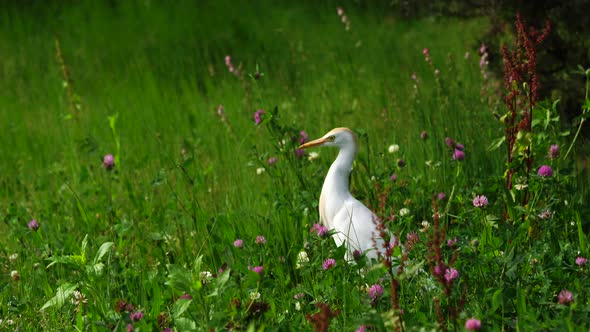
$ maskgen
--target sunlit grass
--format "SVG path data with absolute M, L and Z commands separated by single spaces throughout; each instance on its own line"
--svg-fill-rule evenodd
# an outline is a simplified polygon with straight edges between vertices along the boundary
M 35 12 L 10 7 L 0 14 L 0 95 L 1 132 L 0 197 L 1 266 L 6 284 L 0 291 L 0 328 L 38 329 L 123 330 L 130 324 L 143 330 L 169 327 L 177 330 L 261 326 L 271 329 L 313 329 L 305 315 L 317 312 L 317 303 L 327 303 L 340 312 L 331 323 L 333 327 L 352 331 L 364 324 L 380 329 L 393 328 L 388 278 L 382 268 L 360 270 L 364 264 L 348 265 L 330 239 L 317 238 L 309 229 L 318 220 L 317 201 L 325 173 L 336 152 L 322 149 L 318 159 L 296 158 L 292 140 L 302 131 L 316 138 L 333 127 L 348 126 L 359 135 L 360 149 L 352 175 L 352 193 L 376 211 L 381 197 L 388 202 L 381 215 L 398 215 L 391 228 L 404 239 L 409 232 L 419 232 L 422 241 L 411 251 L 409 268 L 415 275 L 402 283 L 400 297 L 407 327 L 435 326 L 437 317 L 432 299 L 442 294 L 429 274 L 426 245 L 433 220 L 432 196 L 443 192 L 447 197 L 437 203 L 448 235 L 461 241 L 444 255 L 459 251 L 460 281 L 445 306 L 466 300 L 457 328 L 469 317 L 480 317 L 489 329 L 515 328 L 515 316 L 525 322 L 568 318 L 567 323 L 539 324 L 538 329 L 583 323 L 583 313 L 568 314 L 569 307 L 556 304 L 555 296 L 563 288 L 576 289 L 576 303 L 581 312 L 587 312 L 587 269 L 574 266 L 575 255 L 588 255 L 583 191 L 560 197 L 577 186 L 568 163 L 554 163 L 559 181 L 534 177 L 538 198 L 526 213 L 536 222 L 536 210 L 546 206 L 557 209 L 556 223 L 544 227 L 554 233 L 538 235 L 513 222 L 503 205 L 511 196 L 502 186 L 505 154 L 487 149 L 503 132 L 493 113 L 503 109 L 495 78 L 483 79 L 478 51 L 486 20 L 424 19 L 406 22 L 377 8 L 344 7 L 351 26 L 346 32 L 334 4 L 248 5 L 214 2 L 203 5 L 181 0 L 174 7 L 151 2 L 105 4 L 47 5 Z M 71 78 L 70 87 L 79 106 L 73 115 L 56 52 L 56 39 Z M 447 136 L 465 145 L 465 161 L 456 162 L 444 142 Z M 473 208 L 473 197 L 484 194 L 491 200 L 488 210 Z M 387 291 L 376 300 L 368 297 L 367 288 L 382 283 Z M 103 155 L 116 154 L 116 166 L 109 172 L 102 167 Z M 258 314 L 250 310 L 258 294 L 267 307 Z M 257 126 L 254 122 L 254 111 L 264 108 L 267 120 Z M 240 77 L 229 72 L 223 59 L 230 54 Z M 73 289 L 87 296 L 87 303 L 72 303 Z M 299 251 L 306 250 L 310 260 L 296 269 Z M 324 272 L 321 265 L 327 258 L 336 258 L 336 266 Z M 119 299 L 134 305 L 134 310 L 116 309 Z M 32 218 L 41 224 L 37 232 L 26 227 Z M 131 313 L 145 312 L 145 318 L 133 322 Z M 254 243 L 257 235 L 265 235 L 266 245 Z M 253 273 L 252 266 L 264 266 L 264 274 Z M 391 144 L 399 144 L 399 152 L 387 152 Z M 537 303 L 526 303 L 529 294 L 534 292 Z M 424 59 L 423 48 L 428 48 L 431 64 Z M 237 238 L 244 241 L 241 249 L 232 245 Z M 579 278 L 562 276 L 561 268 Z M 409 210 L 408 216 L 399 216 L 401 207 Z M 269 157 L 277 157 L 276 165 L 268 165 Z M 532 259 L 544 264 L 536 271 Z M 485 235 L 497 231 L 485 244 Z M 80 249 L 87 234 L 87 249 Z M 19 271 L 17 282 L 10 271 Z M 224 117 L 217 114 L 222 104 Z

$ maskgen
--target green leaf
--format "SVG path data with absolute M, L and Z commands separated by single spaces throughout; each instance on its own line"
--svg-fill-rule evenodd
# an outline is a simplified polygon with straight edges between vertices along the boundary
M 183 268 L 170 264 L 167 265 L 169 272 L 168 279 L 165 283 L 165 285 L 169 286 L 182 292 L 189 293 L 191 289 L 192 281 L 192 277 L 191 272 Z
M 45 303 L 40 310 L 42 311 L 50 307 L 55 307 L 58 309 L 64 305 L 66 301 L 77 288 L 77 284 L 73 284 L 65 283 L 60 286 L 57 290 L 55 296 Z
M 487 151 L 492 151 L 498 149 L 505 141 L 505 136 L 503 136 L 501 137 L 496 139 L 488 146 Z
M 179 318 L 174 321 L 176 330 L 181 331 L 197 331 L 196 324 L 193 320 L 186 318 L 180 317 L 182 318 Z
M 99 262 L 102 258 L 110 249 L 114 244 L 113 242 L 104 242 L 98 250 L 94 258 L 93 263 L 95 264 L 99 263 Z
M 74 266 L 78 268 L 82 268 L 83 267 L 85 262 L 83 257 L 80 255 L 66 255 L 62 256 L 56 256 L 46 259 L 52 262 L 45 268 L 48 268 L 56 264 L 63 264 L 70 265 Z
M 212 293 L 208 295 L 208 297 L 212 297 L 216 296 L 220 293 L 223 292 L 223 289 L 225 285 L 229 279 L 229 274 L 230 270 L 229 269 L 225 271 L 215 279 L 215 283 L 214 287 L 215 287 Z
M 87 265 L 86 268 L 87 275 L 88 274 L 92 274 L 98 276 L 102 275 L 102 271 L 104 270 L 104 264 L 99 262 L 99 263 L 91 265 Z
M 176 320 L 180 318 L 184 312 L 188 309 L 192 302 L 192 300 L 190 299 L 180 299 L 176 301 L 172 310 L 172 312 L 174 320 Z
M 81 247 L 81 256 L 83 260 L 83 264 L 87 263 L 86 262 L 86 251 L 88 244 L 88 234 L 86 234 L 82 242 Z
M 492 311 L 496 311 L 499 307 L 503 305 L 503 289 L 499 289 L 495 291 L 492 297 Z
M 416 275 L 417 271 L 422 268 L 422 267 L 425 263 L 425 261 L 418 262 L 420 263 L 409 265 L 411 266 L 406 266 L 402 274 L 400 275 L 399 276 L 399 280 L 402 281 L 406 279 L 410 278 Z

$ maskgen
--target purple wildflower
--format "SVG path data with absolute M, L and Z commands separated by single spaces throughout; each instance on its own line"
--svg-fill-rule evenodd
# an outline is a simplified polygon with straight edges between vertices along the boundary
M 313 225 L 311 229 L 311 232 L 316 232 L 318 236 L 323 238 L 323 237 L 327 236 L 329 229 L 325 226 L 317 223 Z
M 262 235 L 258 235 L 256 238 L 255 243 L 258 244 L 265 244 L 266 242 L 266 240 L 264 236 Z
M 303 144 L 307 142 L 309 138 L 308 134 L 304 131 L 300 131 L 300 135 L 299 142 L 301 144 Z
M 113 155 L 112 154 L 108 154 L 104 156 L 103 161 L 103 166 L 106 170 L 110 170 L 114 168 L 115 164 L 115 160 Z
M 460 143 L 456 142 L 458 143 L 455 143 L 455 149 L 457 149 L 463 151 L 464 149 L 464 145 Z
M 447 246 L 449 247 L 453 247 L 456 243 L 457 245 L 458 240 L 456 236 L 454 239 L 448 239 L 447 242 Z
M 551 167 L 547 165 L 544 165 L 540 167 L 538 171 L 538 175 L 542 177 L 550 177 L 553 175 L 553 171 Z
M 129 323 L 128 325 L 127 323 L 126 330 L 128 332 L 133 332 L 134 330 L 133 325 Z
M 226 55 L 225 58 L 225 63 L 227 67 L 229 72 L 234 74 L 235 75 L 239 77 L 239 73 L 237 69 L 236 70 L 234 66 L 232 63 L 230 55 Z
M 134 322 L 140 321 L 145 316 L 143 312 L 139 310 L 130 314 L 130 319 Z
M 424 56 L 428 56 L 429 54 L 429 50 L 428 48 L 424 48 L 422 52 Z
M 406 163 L 403 159 L 398 159 L 397 162 L 398 167 L 402 168 L 403 167 L 407 164 Z
M 188 300 L 192 300 L 192 296 L 190 294 L 186 293 L 184 293 L 181 297 L 180 295 L 180 299 Z
M 243 240 L 241 239 L 236 239 L 233 244 L 235 246 L 233 247 L 239 248 L 243 248 Z
M 565 289 L 562 289 L 558 295 L 558 302 L 563 305 L 566 305 L 572 302 L 573 302 L 573 294 L 569 291 Z
M 267 162 L 269 165 L 273 165 L 276 164 L 276 163 L 278 159 L 275 157 L 270 157 Z
M 433 272 L 435 276 L 439 276 L 444 273 L 445 267 L 442 265 L 436 265 L 433 270 Z
M 423 140 L 428 138 L 428 135 L 426 131 L 422 131 L 420 135 L 421 139 L 423 139 Z
M 452 155 L 452 157 L 454 160 L 461 161 L 465 158 L 465 154 L 462 150 L 458 149 L 455 149 Z
M 391 175 L 390 178 L 391 181 L 394 182 L 397 180 L 397 176 L 395 173 Z
M 361 325 L 355 332 L 366 332 L 366 327 L 365 325 Z
M 445 272 L 444 277 L 447 282 L 450 282 L 459 277 L 459 273 L 456 269 L 452 268 L 448 268 Z
M 373 284 L 368 290 L 368 294 L 371 299 L 374 300 L 380 297 L 384 294 L 384 290 L 382 285 L 378 284 Z
M 556 144 L 554 144 L 550 146 L 548 154 L 548 158 L 550 159 L 554 159 L 558 158 L 559 154 L 559 146 Z
M 447 147 L 451 148 L 453 147 L 455 143 L 454 140 L 449 137 L 446 137 L 445 139 L 445 143 L 447 146 Z
M 263 120 L 263 115 L 267 114 L 266 113 L 263 109 L 258 109 L 254 114 L 254 120 L 256 125 L 259 125 Z
M 439 192 L 437 196 L 438 200 L 443 200 L 447 197 L 446 196 L 443 192 Z
M 294 299 L 297 300 L 302 299 L 306 296 L 305 295 L 304 293 L 298 293 L 294 295 Z
M 481 47 L 480 45 L 479 51 L 480 55 L 482 55 L 487 52 L 487 48 L 485 44 L 485 43 L 482 42 Z
M 302 149 L 296 149 L 295 153 L 297 158 L 300 158 L 304 156 L 305 155 L 305 151 Z
M 252 267 L 250 270 L 258 274 L 258 275 L 262 275 L 264 271 L 264 270 L 263 266 L 254 266 L 256 267 Z
M 362 252 L 360 250 L 356 249 L 353 252 L 353 256 L 354 260 L 359 260 L 362 256 Z
M 331 258 L 330 258 L 324 261 L 322 265 L 323 270 L 328 270 L 336 265 L 336 260 Z
M 467 320 L 465 324 L 465 328 L 470 331 L 477 330 L 481 328 L 481 321 L 477 319 L 473 318 L 471 318 Z
M 34 231 L 36 231 L 38 230 L 40 226 L 37 220 L 33 219 L 28 223 L 28 228 Z
M 484 195 L 476 195 L 474 199 L 473 200 L 473 205 L 476 207 L 480 207 L 478 208 L 484 207 L 488 205 L 488 200 L 486 196 Z
M 575 262 L 578 266 L 582 266 L 586 264 L 587 264 L 588 260 L 587 258 L 580 256 L 576 258 Z

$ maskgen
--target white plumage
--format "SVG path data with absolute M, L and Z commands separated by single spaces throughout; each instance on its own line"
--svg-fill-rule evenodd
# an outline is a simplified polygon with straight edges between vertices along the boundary
M 383 253 L 383 240 L 379 235 L 377 229 L 378 217 L 362 203 L 353 197 L 349 190 L 349 177 L 357 150 L 357 140 L 353 132 L 347 128 L 335 128 L 320 138 L 301 145 L 300 149 L 316 146 L 330 146 L 339 148 L 338 156 L 331 166 L 326 176 L 320 196 L 319 209 L 320 220 L 326 227 L 338 231 L 332 236 L 338 247 L 344 243 L 347 247 L 347 259 L 351 259 L 355 249 L 366 253 L 368 258 L 377 258 L 376 248 Z

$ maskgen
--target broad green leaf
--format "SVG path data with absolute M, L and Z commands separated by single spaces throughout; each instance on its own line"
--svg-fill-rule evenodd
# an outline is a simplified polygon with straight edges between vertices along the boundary
M 179 318 L 174 321 L 176 329 L 176 330 L 181 331 L 197 331 L 196 323 L 192 320 L 187 318 L 183 317 Z
M 55 296 L 48 301 L 42 306 L 41 311 L 53 306 L 58 309 L 62 307 L 71 295 L 77 288 L 77 284 L 73 284 L 65 283 L 60 286 L 57 290 Z
M 48 268 L 56 264 L 63 264 L 72 265 L 78 268 L 82 268 L 83 267 L 85 262 L 83 257 L 80 255 L 67 255 L 63 256 L 56 256 L 46 259 L 52 262 L 46 267 Z
M 103 256 L 107 253 L 114 244 L 113 242 L 104 242 L 98 250 L 94 258 L 93 263 L 96 264 L 101 260 Z
M 182 315 L 189 307 L 192 302 L 192 300 L 188 299 L 180 299 L 176 301 L 172 310 L 172 312 L 174 320 L 175 320 L 179 319 Z
M 184 268 L 174 265 L 170 264 L 167 266 L 169 271 L 168 279 L 165 283 L 166 285 L 178 290 L 186 293 L 190 292 L 191 287 L 192 283 L 192 274 Z
M 496 311 L 499 307 L 503 305 L 503 289 L 499 289 L 495 291 L 492 297 L 492 311 Z
M 225 285 L 229 279 L 230 271 L 229 269 L 225 271 L 215 279 L 215 283 L 213 292 L 207 296 L 210 297 L 216 296 L 221 292 L 222 292 Z

